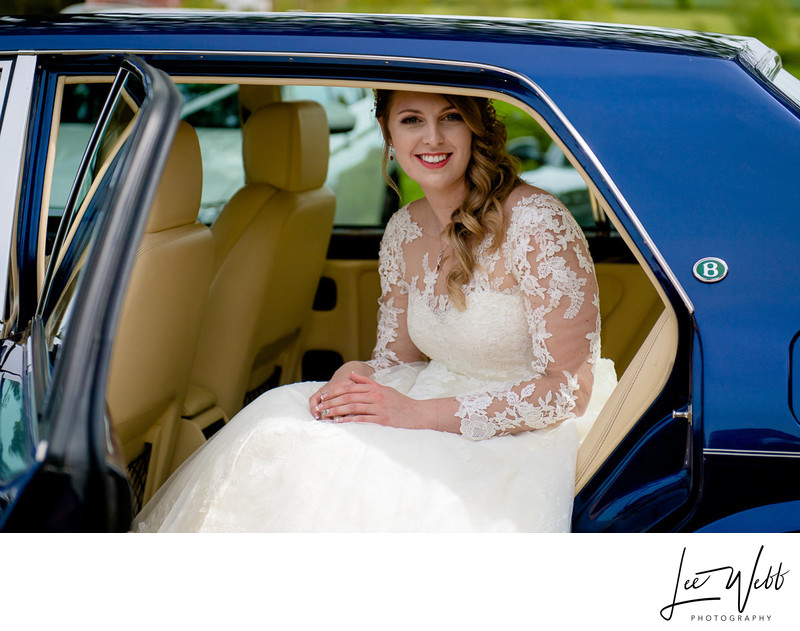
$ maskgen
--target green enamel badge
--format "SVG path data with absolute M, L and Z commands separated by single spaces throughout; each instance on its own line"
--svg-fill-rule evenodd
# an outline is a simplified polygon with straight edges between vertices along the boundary
M 694 276 L 702 282 L 709 283 L 718 282 L 725 278 L 728 272 L 728 267 L 724 260 L 714 257 L 706 257 L 701 259 L 694 264 L 693 271 Z

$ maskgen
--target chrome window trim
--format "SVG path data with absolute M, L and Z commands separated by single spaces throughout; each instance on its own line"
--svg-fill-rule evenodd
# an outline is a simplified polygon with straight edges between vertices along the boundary
M 800 452 L 780 451 L 755 450 L 722 449 L 712 448 L 702 450 L 704 455 L 725 456 L 733 456 L 768 457 L 791 458 L 800 458 Z
M 693 303 L 629 204 L 590 147 L 563 113 L 541 87 L 528 77 L 512 70 L 478 62 L 434 59 L 418 57 L 392 56 L 343 53 L 326 53 L 271 51 L 226 51 L 142 49 L 125 51 L 129 54 L 142 55 L 152 54 L 181 56 L 188 55 L 223 57 L 230 56 L 272 57 L 308 59 L 339 59 L 359 61 L 376 61 L 386 63 L 409 63 L 478 69 L 513 77 L 533 91 L 554 113 L 581 148 L 607 185 L 621 207 L 629 217 L 658 264 L 679 295 L 690 315 L 694 313 Z M 122 51 L 109 49 L 86 49 L 65 51 L 51 50 L 48 54 L 83 55 L 103 54 L 120 55 Z
M 0 121 L 2 121 L 2 113 L 5 102 L 6 89 L 9 81 L 11 72 L 10 73 L 14 61 L 9 59 L 0 61 Z
M 782 95 L 793 103 L 796 107 L 800 108 L 800 79 L 799 79 L 784 69 L 780 69 L 775 75 L 772 80 L 772 84 L 780 91 Z
M 0 80 L 0 100 L 4 95 L 0 133 L 0 318 L 6 313 L 6 300 L 12 242 L 15 218 L 19 202 L 23 161 L 37 59 L 36 55 L 19 55 L 13 60 L 0 64 L 3 70 Z

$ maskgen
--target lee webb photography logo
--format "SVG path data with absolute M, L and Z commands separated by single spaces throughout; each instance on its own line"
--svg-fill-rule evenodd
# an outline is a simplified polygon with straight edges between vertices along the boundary
M 793 578 L 785 561 L 761 545 L 750 553 L 739 549 L 727 554 L 728 559 L 735 557 L 735 563 L 719 559 L 708 561 L 709 554 L 702 554 L 701 546 L 694 550 L 684 547 L 679 559 L 676 559 L 673 589 L 669 599 L 660 610 L 661 617 L 667 621 L 693 622 L 760 623 L 778 622 L 780 612 L 785 612 L 787 604 L 798 597 L 797 586 L 791 587 Z M 720 557 L 718 550 L 713 556 Z

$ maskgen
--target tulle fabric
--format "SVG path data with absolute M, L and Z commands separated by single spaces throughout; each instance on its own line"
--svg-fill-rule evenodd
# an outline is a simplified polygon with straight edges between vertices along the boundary
M 315 420 L 308 410 L 308 399 L 321 384 L 311 381 L 270 390 L 243 410 L 203 448 L 184 463 L 134 520 L 134 531 L 189 532 L 562 532 L 570 529 L 576 453 L 578 446 L 617 381 L 612 361 L 603 359 L 595 368 L 595 384 L 589 408 L 582 418 L 568 420 L 555 427 L 473 442 L 459 435 L 429 430 L 406 430 L 365 423 L 328 423 Z M 449 382 L 452 395 L 474 384 L 460 383 L 443 365 L 434 362 L 399 366 L 376 373 L 376 380 L 422 399 Z

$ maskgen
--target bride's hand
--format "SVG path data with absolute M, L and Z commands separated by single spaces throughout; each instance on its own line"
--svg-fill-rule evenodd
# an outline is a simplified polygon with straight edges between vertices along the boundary
M 420 402 L 404 395 L 393 388 L 379 384 L 370 378 L 352 371 L 348 377 L 347 382 L 331 381 L 325 386 L 325 393 L 319 406 L 319 414 L 317 418 L 334 422 L 368 422 L 395 427 L 418 428 L 431 426 L 424 421 Z
M 330 393 L 338 391 L 340 386 L 345 386 L 351 383 L 350 374 L 356 372 L 359 374 L 371 374 L 374 370 L 364 363 L 352 361 L 344 364 L 335 372 L 329 381 L 312 395 L 309 399 L 309 408 L 313 416 L 318 420 L 322 419 L 320 412 L 325 408 L 324 402 L 330 398 Z

